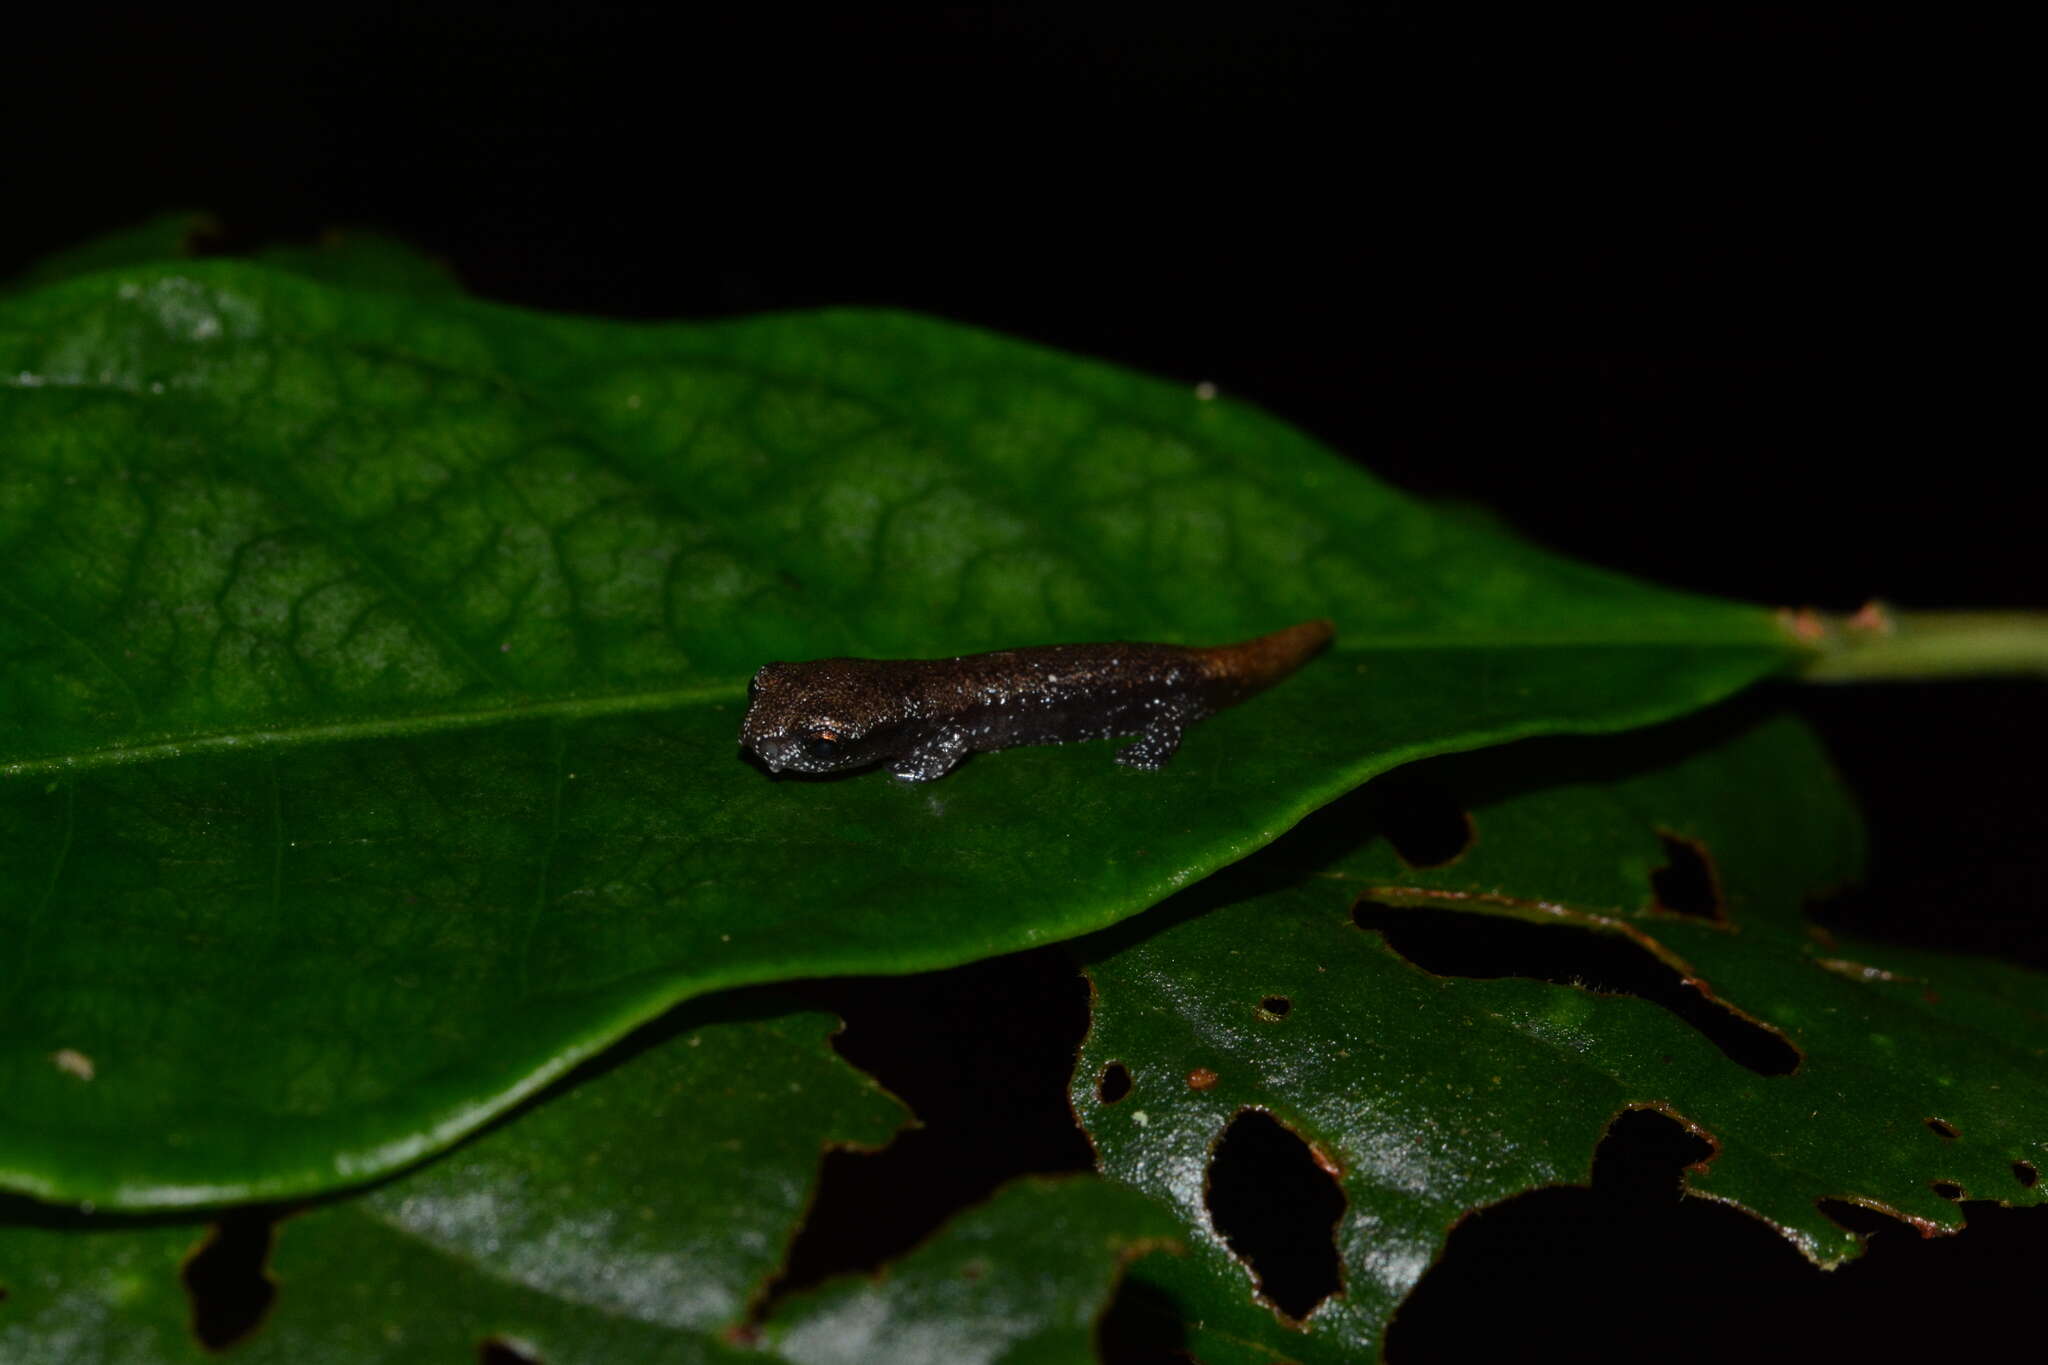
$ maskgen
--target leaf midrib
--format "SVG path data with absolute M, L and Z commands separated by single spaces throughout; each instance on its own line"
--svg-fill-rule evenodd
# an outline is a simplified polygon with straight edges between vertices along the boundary
M 579 696 L 455 711 L 440 711 L 315 724 L 286 725 L 197 733 L 190 736 L 38 756 L 0 763 L 0 776 L 29 776 L 157 761 L 210 752 L 252 751 L 326 742 L 394 738 L 552 718 L 576 719 L 669 710 L 691 705 L 744 698 L 745 680 L 721 681 L 688 687 Z
M 682 687 L 566 697 L 463 710 L 426 712 L 312 724 L 288 724 L 206 732 L 0 761 L 0 777 L 29 777 L 167 760 L 199 754 L 238 751 L 259 752 L 308 744 L 398 738 L 554 718 L 581 719 L 674 710 L 687 706 L 744 699 L 747 680 L 737 678 Z M 1495 649 L 1668 649 L 1676 646 L 1753 651 L 1769 647 L 1754 639 L 1673 632 L 1661 635 L 1638 633 L 1622 639 L 1598 635 L 1536 634 L 1518 637 L 1462 636 L 1369 636 L 1350 648 L 1332 649 L 1328 657 L 1338 658 L 1389 653 Z

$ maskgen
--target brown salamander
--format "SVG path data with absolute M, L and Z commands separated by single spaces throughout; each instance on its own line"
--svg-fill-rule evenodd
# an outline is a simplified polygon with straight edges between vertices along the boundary
M 1186 726 L 1282 680 L 1322 648 L 1334 635 L 1330 621 L 1312 620 L 1243 643 L 1205 648 L 1139 643 L 1049 645 L 933 660 L 830 659 L 765 664 L 754 677 L 739 740 L 774 772 L 824 773 L 882 763 L 904 781 L 929 781 L 942 777 L 970 752 L 1134 735 L 1139 738 L 1116 753 L 1116 762 L 1146 770 L 1159 769 L 1174 756 Z

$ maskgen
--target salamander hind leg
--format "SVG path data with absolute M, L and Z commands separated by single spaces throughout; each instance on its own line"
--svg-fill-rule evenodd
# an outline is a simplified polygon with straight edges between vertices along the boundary
M 969 751 L 969 737 L 966 731 L 957 727 L 947 727 L 914 747 L 907 753 L 889 763 L 890 772 L 900 780 L 919 782 L 932 781 L 944 776 L 954 768 Z
M 1176 712 L 1153 720 L 1139 734 L 1137 740 L 1116 752 L 1115 761 L 1123 765 L 1146 771 L 1153 771 L 1163 768 L 1177 752 L 1187 723 L 1186 717 Z

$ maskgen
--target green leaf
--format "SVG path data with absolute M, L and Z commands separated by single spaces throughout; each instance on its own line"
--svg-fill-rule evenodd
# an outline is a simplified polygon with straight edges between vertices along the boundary
M 500 1171 L 485 1169 L 414 1192 L 418 1178 L 285 1224 L 279 1239 L 279 1305 L 235 1358 L 255 1362 L 427 1362 L 469 1358 L 482 1340 L 495 1338 L 551 1365 L 745 1360 L 940 1362 L 1081 1360 L 1128 1260 L 1171 1245 L 1169 1218 L 1148 1198 L 1092 1178 L 1019 1181 L 952 1223 L 877 1279 L 850 1277 L 791 1300 L 756 1329 L 731 1310 L 746 1304 L 722 1292 L 735 1262 L 776 1256 L 783 1241 L 759 1239 L 746 1197 L 774 1185 L 774 1170 L 736 1162 L 742 1183 L 701 1192 L 737 1215 L 730 1225 L 693 1216 L 680 1229 L 642 1204 L 673 1201 L 693 1172 L 658 1171 L 641 1187 L 588 1197 L 580 1185 L 597 1163 L 539 1154 L 508 1226 L 494 1220 L 505 1194 Z M 673 1137 L 649 1125 L 631 1138 L 666 1147 Z M 760 1130 L 735 1124 L 733 1142 L 751 1148 Z
M 266 1317 L 233 1347 L 233 1359 L 252 1362 L 426 1362 L 471 1359 L 491 1339 L 554 1365 L 624 1361 L 1067 1361 L 1087 1358 L 1095 1326 L 1129 1260 L 1169 1246 L 1167 1215 L 1147 1198 L 1092 1178 L 1018 1181 L 876 1278 L 852 1277 L 789 1299 L 757 1327 L 751 1320 L 809 1199 L 824 1146 L 883 1142 L 902 1111 L 824 1045 L 829 1016 L 746 1017 L 728 1006 L 675 1023 L 677 1035 L 401 1179 L 279 1222 L 270 1272 L 277 1294 Z M 90 1228 L 0 1227 L 0 1358 L 61 1364 L 117 1358 L 142 1365 L 215 1359 L 190 1337 L 178 1272 L 196 1237 L 192 1227 Z
M 111 1360 L 126 1365 L 201 1361 L 207 1357 L 190 1336 L 188 1306 L 179 1286 L 182 1266 L 204 1238 L 201 1230 L 188 1226 L 125 1226 L 87 1231 L 10 1222 L 6 1208 L 0 1213 L 0 1359 L 50 1365 L 100 1365 Z
M 1071 1096 L 1108 1174 L 1175 1206 L 1192 1254 L 1144 1268 L 1195 1324 L 1191 1345 L 1205 1361 L 1352 1360 L 1378 1348 L 1390 1317 L 1466 1213 L 1544 1184 L 1586 1182 L 1600 1135 L 1627 1108 L 1658 1108 L 1707 1137 L 1716 1153 L 1685 1177 L 1690 1192 L 1751 1210 L 1822 1266 L 1855 1254 L 1859 1244 L 1815 1204 L 1829 1197 L 1889 1210 L 1931 1232 L 1960 1226 L 1959 1210 L 1930 1186 L 1949 1181 L 1974 1198 L 2043 1203 L 2022 1178 L 2048 1154 L 2048 980 L 2004 964 L 1838 940 L 1803 923 L 1802 901 L 1841 886 L 1860 866 L 1860 824 L 1813 737 L 1796 722 L 1719 713 L 1637 736 L 1541 741 L 1424 764 L 1377 807 L 1397 828 L 1432 791 L 1447 793 L 1472 822 L 1469 846 L 1447 865 L 1411 868 L 1376 831 L 1374 790 L 1330 808 L 1286 841 L 1149 915 L 1088 942 L 1097 1007 Z M 1218 1232 L 1205 1200 L 1213 1150 L 1236 1117 L 1251 1109 L 1272 1114 L 1338 1182 L 1345 1205 L 1331 1234 L 1343 1286 L 1294 1327 L 1255 1297 L 1254 1274 Z M 1656 904 L 1655 886 L 1676 852 L 1667 839 L 1705 851 L 1722 916 L 1675 913 Z M 1610 988 L 1665 977 L 1669 1005 Z M 1129 1092 L 1105 1103 L 1100 1079 L 1114 1063 L 1130 1074 Z M 1533 956 L 1553 958 L 1556 981 L 1517 976 Z
M 808 1365 L 886 1361 L 909 1365 L 967 1365 L 971 1362 L 1065 1362 L 1089 1359 L 1093 1332 L 1126 1263 L 1155 1251 L 1177 1249 L 1170 1218 L 1150 1200 L 1093 1178 L 1020 1179 L 987 1204 L 955 1218 L 942 1234 L 875 1280 L 848 1277 L 788 1301 L 769 1321 L 763 1339 L 781 1357 Z
M 837 1022 L 817 1013 L 749 1018 L 744 1000 L 730 997 L 662 1024 L 665 1040 L 419 1170 L 372 1191 L 302 1213 L 278 1224 L 272 1268 L 276 1306 L 235 1358 L 310 1362 L 473 1358 L 478 1341 L 496 1334 L 538 1346 L 548 1361 L 722 1358 L 718 1343 L 745 1324 L 753 1301 L 773 1276 L 808 1202 L 826 1146 L 881 1146 L 905 1116 L 896 1102 L 838 1058 L 824 1041 Z M 99 1227 L 91 1218 L 65 1227 L 0 1227 L 0 1360 L 100 1360 L 116 1344 L 136 1361 L 199 1359 L 177 1270 L 197 1238 L 193 1227 Z
M 448 1144 L 640 1022 L 701 991 L 804 975 L 933 969 L 1104 928 L 1250 852 L 1370 775 L 1417 756 L 1538 733 L 1636 726 L 1702 705 L 1796 659 L 1768 613 L 1645 587 L 1433 514 L 1253 409 L 988 334 L 894 313 L 838 312 L 652 328 L 532 314 L 438 293 L 328 285 L 251 262 L 214 261 L 93 275 L 0 302 L 0 1133 L 0 1182 L 45 1198 L 141 1209 L 303 1193 L 369 1179 Z M 746 678 L 769 658 L 937 656 L 1039 642 L 1129 639 L 1224 642 L 1322 614 L 1336 618 L 1338 647 L 1277 688 L 1200 726 L 1164 773 L 1121 770 L 1101 744 L 985 755 L 929 788 L 873 774 L 829 782 L 769 780 L 735 748 Z

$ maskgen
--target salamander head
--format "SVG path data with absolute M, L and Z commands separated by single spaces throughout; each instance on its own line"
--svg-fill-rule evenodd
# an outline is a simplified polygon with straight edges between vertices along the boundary
M 895 757 L 912 746 L 904 700 L 883 673 L 888 665 L 860 659 L 830 659 L 798 663 L 771 662 L 760 669 L 750 684 L 748 708 L 740 732 L 740 744 L 757 755 L 770 770 L 817 774 L 863 767 Z

